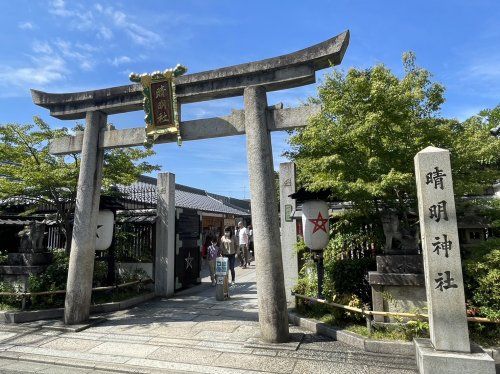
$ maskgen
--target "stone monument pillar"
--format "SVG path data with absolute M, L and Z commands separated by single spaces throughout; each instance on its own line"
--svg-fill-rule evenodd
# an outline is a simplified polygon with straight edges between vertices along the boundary
M 73 231 L 68 273 L 67 290 L 65 301 L 64 320 L 65 324 L 77 324 L 89 319 L 95 251 L 96 234 L 102 176 L 104 149 L 98 147 L 100 131 L 106 127 L 107 115 L 99 111 L 86 113 L 86 125 L 84 130 L 80 168 L 76 200 Z
M 175 254 L 175 174 L 169 173 L 159 173 L 157 179 L 157 210 L 156 233 L 156 244 L 154 270 L 155 292 L 156 296 L 170 296 L 174 294 L 175 284 L 174 264 Z
M 465 306 L 464 285 L 462 274 L 451 166 L 449 150 L 427 147 L 415 156 L 415 168 L 425 278 L 430 330 L 430 339 L 415 339 L 417 364 L 421 373 L 495 373 L 494 361 L 487 354 L 478 352 L 471 353 Z
M 290 162 L 280 164 L 279 175 L 280 197 L 281 244 L 282 248 L 282 256 L 287 304 L 292 307 L 295 307 L 295 297 L 291 294 L 292 288 L 296 285 L 298 277 L 298 261 L 296 248 L 297 238 L 297 224 L 292 215 L 296 208 L 296 200 L 288 196 L 296 192 L 296 172 L 295 163 Z
M 277 204 L 275 193 L 275 182 L 272 153 L 270 134 L 267 125 L 267 100 L 265 88 L 261 86 L 249 86 L 244 89 L 245 125 L 247 144 L 247 149 L 252 210 L 252 221 L 254 232 L 254 240 L 256 263 L 256 272 L 260 327 L 263 340 L 276 343 L 288 341 L 289 337 L 288 317 L 284 281 Z

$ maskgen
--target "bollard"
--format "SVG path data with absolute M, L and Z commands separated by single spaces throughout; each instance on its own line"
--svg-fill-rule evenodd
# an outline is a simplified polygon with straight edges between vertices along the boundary
M 223 301 L 228 298 L 229 298 L 228 291 L 228 278 L 227 274 L 225 275 L 217 275 L 216 278 L 216 300 L 219 301 Z

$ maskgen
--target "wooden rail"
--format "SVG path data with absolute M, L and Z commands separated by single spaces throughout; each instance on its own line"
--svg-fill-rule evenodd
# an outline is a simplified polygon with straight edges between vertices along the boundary
M 332 307 L 342 309 L 353 312 L 362 314 L 364 317 L 377 315 L 380 316 L 390 316 L 412 318 L 424 318 L 428 319 L 428 314 L 413 313 L 391 312 L 377 311 L 373 311 L 344 305 L 332 302 L 327 302 L 327 301 L 298 294 L 294 294 L 295 297 L 301 299 L 311 301 L 315 303 L 322 304 Z M 481 323 L 488 323 L 499 324 L 500 320 L 492 320 L 487 318 L 481 317 L 467 317 L 468 322 Z
M 0 296 L 13 296 L 26 297 L 37 296 L 57 294 L 65 294 L 67 290 L 57 290 L 53 291 L 33 292 L 0 292 Z M 142 283 L 143 284 L 154 283 L 151 278 L 146 278 L 148 279 L 134 281 L 112 286 L 98 287 L 92 288 L 92 291 L 103 291 L 108 290 L 117 289 L 133 285 Z

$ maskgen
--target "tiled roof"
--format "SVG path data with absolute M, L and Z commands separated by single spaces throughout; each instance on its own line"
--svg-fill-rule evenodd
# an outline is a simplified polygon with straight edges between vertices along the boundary
M 187 208 L 199 210 L 207 212 L 231 214 L 239 216 L 250 216 L 250 211 L 243 208 L 246 204 L 249 208 L 249 203 L 246 201 L 209 193 L 207 191 L 183 185 L 176 184 L 175 189 L 175 206 L 181 208 Z M 126 199 L 144 203 L 156 205 L 157 196 L 156 189 L 156 179 L 149 177 L 141 177 L 139 181 L 129 186 L 118 186 L 118 189 L 124 194 Z M 143 194 L 136 192 L 142 190 L 149 192 Z

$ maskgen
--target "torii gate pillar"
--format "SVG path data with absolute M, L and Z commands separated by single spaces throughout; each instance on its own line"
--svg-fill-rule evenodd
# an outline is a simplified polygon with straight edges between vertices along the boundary
M 69 264 L 64 314 L 64 323 L 69 324 L 75 324 L 88 320 L 90 309 L 96 238 L 96 231 L 102 180 L 102 176 L 104 149 L 98 147 L 100 131 L 106 127 L 107 115 L 101 111 L 86 112 L 86 125 L 84 131 L 76 200 L 74 226 L 72 234 L 71 254 Z
M 279 218 L 275 193 L 275 181 L 270 133 L 267 124 L 267 100 L 265 88 L 261 86 L 249 86 L 244 89 L 245 127 L 247 143 L 247 155 L 250 180 L 250 186 L 252 209 L 252 223 L 254 230 L 254 240 L 256 263 L 256 276 L 260 326 L 262 338 L 266 341 L 278 343 L 288 341 L 289 333 L 286 297 L 285 292 L 279 225 Z

